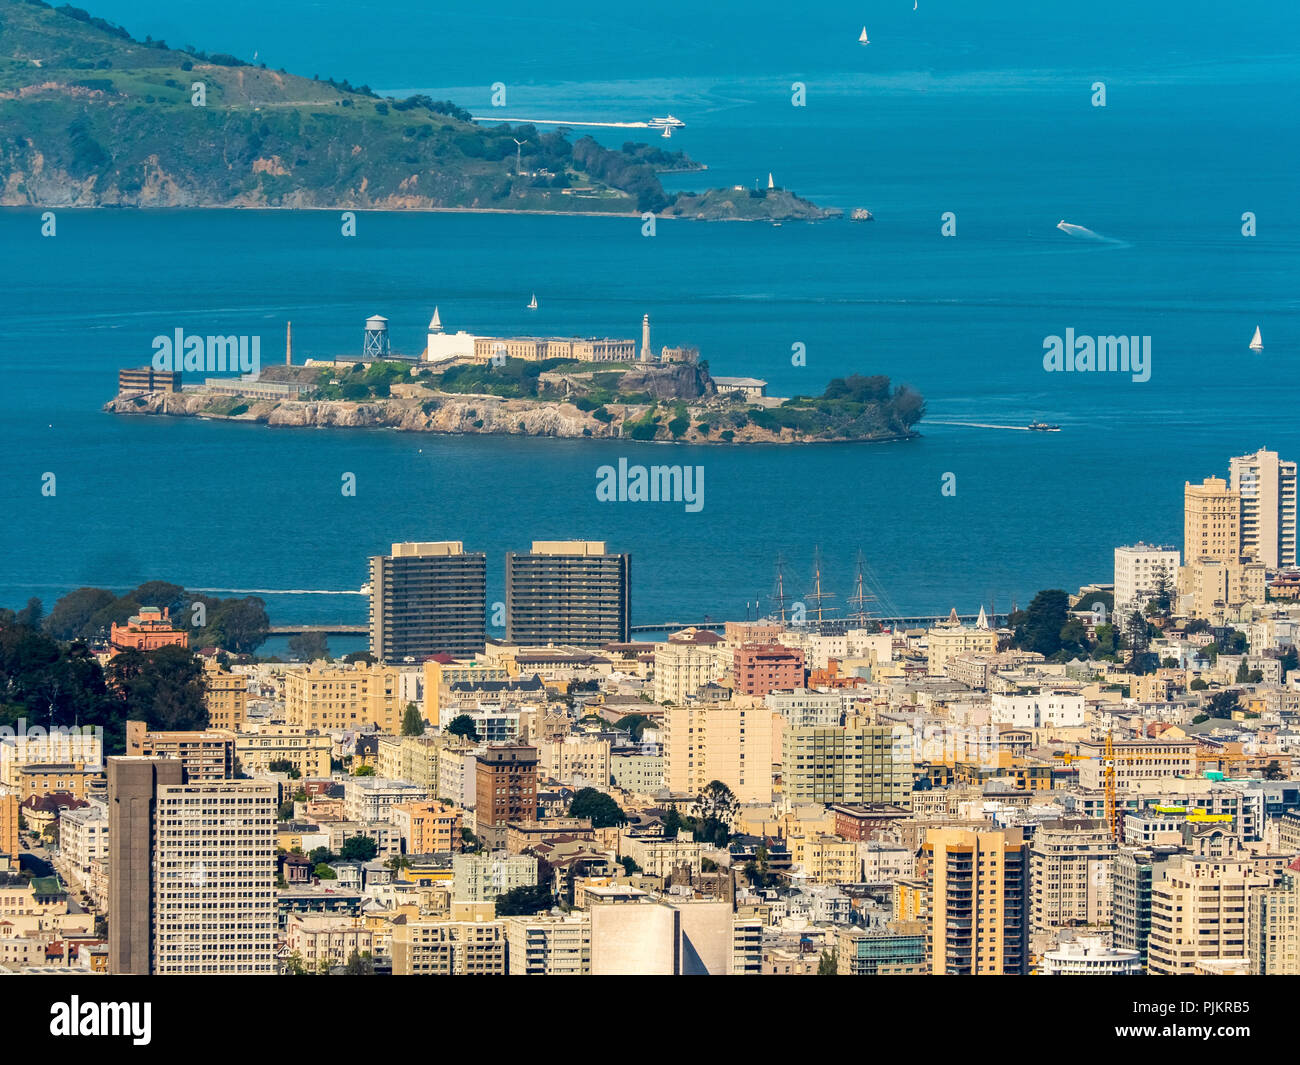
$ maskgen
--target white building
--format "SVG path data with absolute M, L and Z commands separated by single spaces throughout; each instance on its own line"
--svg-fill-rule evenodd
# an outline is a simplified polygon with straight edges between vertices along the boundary
M 158 786 L 153 849 L 153 899 L 154 974 L 274 974 L 277 924 L 274 878 L 277 811 L 277 785 L 267 781 L 235 780 Z
M 379 822 L 390 823 L 392 807 L 401 803 L 425 800 L 428 796 L 424 788 L 406 781 L 385 779 L 377 777 L 349 777 L 344 784 L 344 817 L 350 821 Z
M 786 728 L 836 727 L 840 726 L 843 701 L 841 692 L 820 692 L 802 688 L 791 691 L 773 691 L 765 697 L 766 705 L 775 713 L 780 714 L 785 720 Z
M 107 860 L 109 852 L 108 812 L 106 803 L 91 799 L 87 806 L 76 809 L 62 810 L 59 815 L 59 845 L 61 854 L 68 863 L 84 874 L 88 874 L 93 860 Z
M 531 855 L 509 855 L 502 851 L 488 854 L 458 854 L 453 856 L 453 899 L 457 902 L 489 902 L 517 887 L 537 885 L 538 881 L 538 859 Z
M 996 724 L 1003 724 L 1018 728 L 1076 727 L 1084 725 L 1085 700 L 1081 694 L 1064 692 L 1044 692 L 1046 693 L 1018 695 L 1005 693 L 994 693 L 991 697 L 991 721 Z
M 1297 463 L 1280 459 L 1277 453 L 1262 449 L 1252 454 L 1231 458 L 1230 463 L 1230 490 L 1241 495 L 1241 551 L 1243 556 L 1254 557 L 1270 570 L 1296 566 L 1297 560 Z
M 1142 611 L 1158 587 L 1162 576 L 1171 595 L 1176 593 L 1180 554 L 1176 548 L 1168 546 L 1156 546 L 1141 543 L 1134 545 L 1118 547 L 1114 549 L 1114 613 L 1123 619 L 1135 611 Z M 1086 596 L 1079 604 L 1080 609 L 1088 609 L 1089 605 Z
M 428 330 L 427 344 L 424 354 L 424 362 L 437 363 L 463 357 L 469 358 L 474 356 L 477 337 L 461 330 L 451 335 L 445 332 L 441 323 L 438 310 L 436 306 Z
M 1057 948 L 1044 953 L 1041 970 L 1043 975 L 1141 975 L 1140 954 L 1136 951 L 1113 948 L 1102 937 L 1081 937 L 1076 941 L 1062 944 Z

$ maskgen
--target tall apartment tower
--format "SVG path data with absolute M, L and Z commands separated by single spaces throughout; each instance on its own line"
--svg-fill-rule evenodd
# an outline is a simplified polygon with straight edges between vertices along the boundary
M 535 747 L 522 744 L 490 745 L 476 756 L 475 817 L 478 836 L 490 850 L 505 847 L 506 825 L 512 821 L 534 821 L 537 815 L 537 780 L 538 752 Z
M 1241 523 L 1240 517 L 1241 499 L 1240 492 L 1230 489 L 1222 478 L 1208 477 L 1199 485 L 1185 483 L 1184 502 L 1185 521 L 1184 532 L 1184 559 L 1188 564 L 1205 560 L 1217 560 L 1223 562 L 1238 562 L 1242 554 Z
M 370 558 L 370 651 L 378 658 L 386 662 L 400 661 L 407 657 L 422 658 L 435 654 L 472 655 L 483 651 L 486 640 L 486 555 L 481 552 L 466 552 L 461 541 L 394 543 L 390 554 Z
M 1241 551 L 1243 555 L 1254 557 L 1272 571 L 1297 565 L 1297 463 L 1280 459 L 1277 453 L 1262 449 L 1252 454 L 1230 458 L 1230 489 L 1240 496 Z
M 277 927 L 274 879 L 277 787 L 268 781 L 232 780 L 182 783 L 182 762 L 168 758 L 116 757 L 108 759 L 110 855 L 109 968 L 113 974 L 274 974 Z
M 930 829 L 920 855 L 926 867 L 929 893 L 929 938 L 932 975 L 1024 975 L 1028 974 L 1030 881 L 1029 848 L 1020 829 Z
M 506 554 L 506 641 L 511 644 L 528 645 L 566 644 L 582 647 L 598 647 L 610 642 L 627 642 L 629 635 L 629 591 L 630 555 L 608 553 L 604 541 L 534 541 L 531 552 Z
M 153 916 L 155 901 L 153 866 L 158 790 L 163 787 L 181 784 L 183 769 L 180 760 L 142 757 L 111 757 L 107 759 L 110 852 L 109 857 L 109 973 L 116 975 L 150 975 L 154 957 Z

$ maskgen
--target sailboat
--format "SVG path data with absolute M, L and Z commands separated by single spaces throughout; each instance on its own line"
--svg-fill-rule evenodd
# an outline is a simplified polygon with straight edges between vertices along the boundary
M 538 302 L 535 293 L 533 293 L 529 304 L 528 304 L 526 309 L 534 310 L 538 309 Z
M 858 40 L 861 45 L 866 45 L 870 43 L 866 29 L 864 25 Z
M 1263 351 L 1263 346 L 1260 329 L 1258 326 L 1257 326 L 1249 346 L 1252 351 Z

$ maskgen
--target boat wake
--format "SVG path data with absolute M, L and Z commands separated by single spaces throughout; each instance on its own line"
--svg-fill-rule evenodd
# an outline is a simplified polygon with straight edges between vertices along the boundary
M 1062 219 L 1055 227 L 1071 236 L 1100 243 L 1129 247 L 1128 242 L 1102 235 L 1084 226 L 1069 223 Z

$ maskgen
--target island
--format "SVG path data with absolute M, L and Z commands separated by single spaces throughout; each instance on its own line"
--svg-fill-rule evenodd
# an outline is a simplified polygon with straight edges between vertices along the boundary
M 495 434 L 709 444 L 780 443 L 905 440 L 918 436 L 914 428 L 924 415 L 924 397 L 905 385 L 893 386 L 887 376 L 852 375 L 831 380 L 820 396 L 769 397 L 761 379 L 712 377 L 705 362 L 691 359 L 688 348 L 679 362 L 586 362 L 563 358 L 532 360 L 514 358 L 436 367 L 392 359 L 264 367 L 256 378 L 210 378 L 201 386 L 180 388 L 134 387 L 135 379 L 123 375 L 118 395 L 103 408 L 119 415 L 164 415 L 262 423 L 282 427 L 389 428 L 407 431 L 453 434 Z
M 630 141 L 613 150 L 586 136 L 570 141 L 567 128 L 542 133 L 533 124 L 483 124 L 452 102 L 417 95 L 398 100 L 332 77 L 296 75 L 228 55 L 170 46 L 149 36 L 137 41 L 126 29 L 70 5 L 55 8 L 41 0 L 0 0 L 0 207 L 180 207 L 493 211 L 633 215 L 655 212 L 670 217 L 716 220 L 817 219 L 835 214 L 788 193 L 737 196 L 732 190 L 668 194 L 658 175 L 705 169 L 685 154 Z

